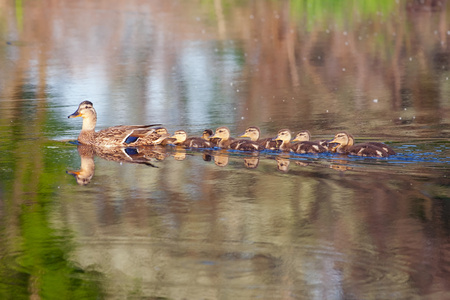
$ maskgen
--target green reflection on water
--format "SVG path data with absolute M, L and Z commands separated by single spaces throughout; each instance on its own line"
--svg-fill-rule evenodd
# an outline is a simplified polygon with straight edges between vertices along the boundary
M 71 252 L 74 247 L 71 242 L 71 233 L 65 229 L 57 230 L 52 221 L 52 213 L 58 207 L 55 201 L 59 186 L 67 183 L 61 174 L 67 165 L 63 161 L 65 144 L 49 141 L 44 138 L 47 115 L 44 102 L 35 100 L 40 98 L 36 93 L 21 93 L 22 98 L 29 98 L 34 100 L 23 99 L 16 106 L 12 115 L 16 116 L 7 127 L 9 129 L 0 132 L 0 140 L 4 141 L 1 147 L 3 159 L 0 163 L 1 173 L 0 178 L 2 197 L 0 209 L 0 262 L 0 299 L 26 299 L 30 298 L 55 299 L 85 299 L 102 298 L 102 291 L 99 285 L 100 275 L 94 271 L 84 270 L 76 266 L 70 259 Z

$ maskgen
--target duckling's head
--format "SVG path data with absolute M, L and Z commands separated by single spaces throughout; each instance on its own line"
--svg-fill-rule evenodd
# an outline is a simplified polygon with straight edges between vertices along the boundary
M 279 131 L 277 137 L 276 136 L 275 140 L 282 141 L 283 143 L 288 142 L 291 140 L 292 135 L 290 131 L 291 130 L 286 129 L 282 129 L 280 130 Z
M 228 140 L 230 137 L 230 130 L 226 127 L 220 127 L 216 129 L 215 134 L 212 138 L 219 138 L 223 140 Z
M 161 136 L 168 136 L 169 134 L 168 130 L 166 129 L 168 128 L 162 127 L 158 127 L 154 129 L 156 134 L 157 134 Z
M 177 130 L 171 138 L 175 138 L 178 143 L 180 143 L 184 142 L 187 138 L 187 133 L 183 130 Z
M 260 130 L 258 127 L 254 126 L 253 126 L 246 129 L 244 134 L 239 137 L 245 137 L 250 138 L 250 140 L 255 142 L 258 141 L 258 140 L 260 136 Z
M 310 132 L 308 130 L 304 130 L 299 132 L 298 132 L 293 140 L 295 142 L 310 141 L 310 136 L 311 138 Z
M 210 139 L 213 135 L 213 131 L 210 129 L 205 129 L 202 134 L 202 139 L 209 141 Z
M 332 141 L 330 141 L 330 144 L 335 143 L 339 144 L 342 146 L 349 146 L 353 145 L 353 142 L 354 140 L 352 136 L 346 132 L 341 132 L 337 133 Z

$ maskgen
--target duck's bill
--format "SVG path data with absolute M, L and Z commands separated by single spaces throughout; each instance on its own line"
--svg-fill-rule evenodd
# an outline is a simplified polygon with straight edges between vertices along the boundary
M 78 110 L 72 114 L 67 117 L 70 118 L 82 117 L 82 116 L 79 112 Z

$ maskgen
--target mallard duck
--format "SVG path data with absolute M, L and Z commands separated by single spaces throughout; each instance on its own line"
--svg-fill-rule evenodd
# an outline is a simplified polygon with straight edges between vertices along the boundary
M 210 142 L 212 147 L 218 147 L 218 144 L 220 140 L 220 138 L 212 138 L 214 134 L 212 130 L 210 129 L 205 129 L 202 134 L 202 138 L 205 140 Z
M 97 132 L 95 130 L 97 115 L 92 103 L 89 101 L 83 101 L 75 112 L 67 117 L 70 118 L 83 117 L 83 122 L 82 129 L 78 137 L 78 142 L 82 144 L 104 147 L 129 146 L 134 146 L 145 145 L 145 139 L 155 131 L 154 128 L 150 128 L 161 124 L 143 125 L 125 125 L 110 127 Z
M 297 153 L 301 154 L 310 153 L 322 153 L 328 151 L 328 147 L 324 146 L 329 142 L 325 141 L 321 141 L 317 142 L 310 141 L 310 137 L 311 137 L 310 133 L 308 130 L 304 130 L 297 133 L 295 137 L 292 141 L 293 142 L 297 142 L 291 145 L 291 151 Z
M 239 137 L 243 138 L 250 138 L 250 140 L 257 143 L 265 149 L 272 150 L 278 150 L 278 144 L 279 144 L 276 140 L 272 138 L 268 138 L 260 139 L 260 137 L 261 133 L 259 128 L 255 126 L 251 126 L 253 127 L 249 127 L 246 129 L 244 134 Z
M 354 145 L 354 137 L 346 132 L 338 132 L 332 141 L 330 141 L 330 144 L 336 143 L 339 145 L 334 148 L 334 152 L 345 154 L 361 156 L 382 157 L 386 157 L 390 155 L 383 149 L 373 144 L 367 143 L 358 144 Z
M 243 151 L 252 151 L 263 150 L 263 147 L 262 147 L 257 143 L 247 140 L 238 140 L 230 137 L 230 132 L 228 128 L 226 127 L 219 127 L 218 129 L 217 127 L 215 134 L 212 138 L 220 138 L 220 140 L 218 144 L 218 147 L 226 149 L 240 150 Z
M 175 142 L 173 142 L 173 144 L 185 147 L 194 148 L 210 148 L 212 147 L 210 142 L 200 137 L 187 137 L 187 133 L 183 130 L 177 130 L 171 138 L 175 138 Z

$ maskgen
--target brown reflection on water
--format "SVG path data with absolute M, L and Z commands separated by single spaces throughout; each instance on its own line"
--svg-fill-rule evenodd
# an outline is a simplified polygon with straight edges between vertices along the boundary
M 342 172 L 318 165 L 289 164 L 289 172 L 273 172 L 279 162 L 271 159 L 260 159 L 258 169 L 245 169 L 241 163 L 246 158 L 216 153 L 222 159 L 227 158 L 227 166 L 219 167 L 211 161 L 205 161 L 201 153 L 190 152 L 182 161 L 168 157 L 154 168 L 133 164 L 121 164 L 98 159 L 94 186 L 76 196 L 72 195 L 62 203 L 61 217 L 68 220 L 71 227 L 77 234 L 80 245 L 75 252 L 76 260 L 86 269 L 94 268 L 106 274 L 109 279 L 103 282 L 109 294 L 126 295 L 132 291 L 142 296 L 151 295 L 177 298 L 181 295 L 192 297 L 272 298 L 363 299 L 371 297 L 405 299 L 426 295 L 431 298 L 449 295 L 447 281 L 449 268 L 447 231 L 441 224 L 446 221 L 445 212 L 437 201 L 424 193 L 425 184 L 422 177 L 361 170 Z M 135 183 L 132 192 L 127 186 L 131 180 Z M 290 158 L 279 157 L 285 162 Z

